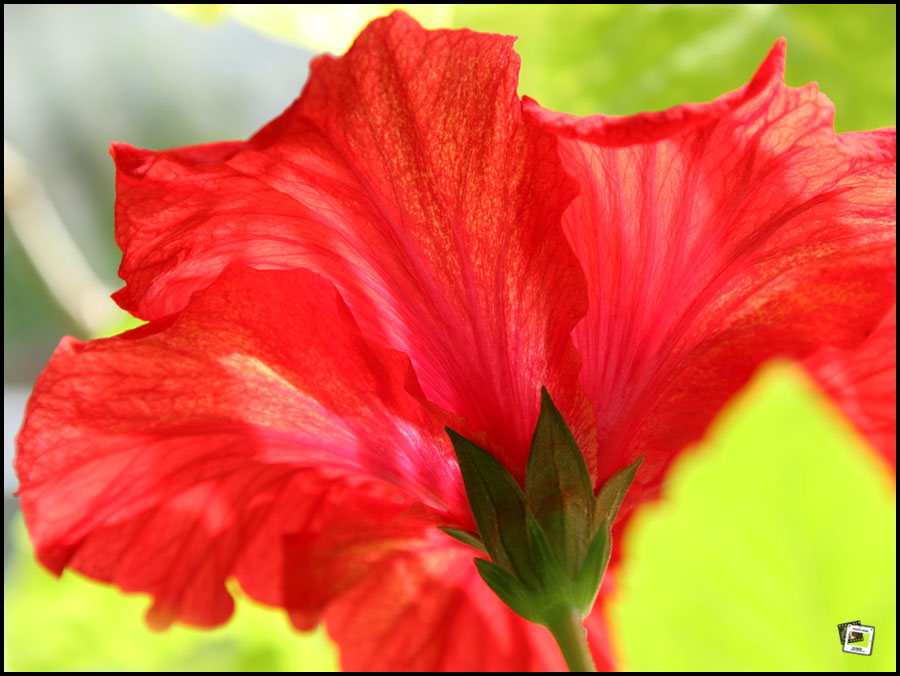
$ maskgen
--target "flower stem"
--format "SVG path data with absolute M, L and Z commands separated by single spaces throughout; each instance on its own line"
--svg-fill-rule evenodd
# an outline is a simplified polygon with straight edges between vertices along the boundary
M 550 611 L 546 616 L 547 626 L 558 644 L 568 667 L 571 672 L 597 672 L 587 643 L 586 632 L 583 626 L 581 615 L 575 608 L 559 606 Z

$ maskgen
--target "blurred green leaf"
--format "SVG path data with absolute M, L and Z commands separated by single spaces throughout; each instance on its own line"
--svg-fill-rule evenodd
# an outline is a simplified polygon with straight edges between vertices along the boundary
M 294 631 L 283 612 L 256 604 L 245 597 L 234 584 L 230 590 L 236 598 L 235 615 L 229 623 L 212 631 L 176 626 L 163 632 L 152 632 L 142 620 L 149 601 L 145 595 L 127 595 L 108 585 L 99 584 L 68 571 L 58 580 L 35 562 L 21 518 L 17 516 L 14 527 L 17 536 L 18 552 L 4 596 L 5 670 L 20 671 L 326 671 L 337 671 L 336 650 L 321 628 L 311 634 Z
M 401 8 L 429 28 L 448 26 L 520 36 L 515 48 L 522 58 L 519 92 L 533 97 L 547 108 L 583 115 L 601 113 L 619 115 L 662 109 L 687 102 L 709 100 L 746 83 L 779 35 L 788 38 L 787 82 L 794 87 L 816 81 L 837 107 L 837 131 L 870 129 L 895 125 L 896 57 L 896 5 L 817 5 L 743 4 L 727 5 L 637 4 L 569 5 L 437 4 L 409 5 L 373 4 L 309 5 L 163 5 L 170 13 L 205 24 L 226 15 L 265 35 L 316 50 L 342 54 L 370 20 Z
M 136 328 L 145 324 L 146 322 L 134 316 L 123 310 L 115 316 L 114 321 L 95 334 L 92 339 L 111 337 Z
M 519 93 L 529 95 L 548 108 L 583 115 L 599 113 L 622 115 L 665 108 L 690 101 L 706 101 L 746 83 L 777 38 L 783 35 L 788 39 L 787 83 L 796 86 L 815 80 L 836 105 L 838 131 L 871 129 L 895 124 L 896 38 L 896 5 L 713 5 L 649 4 L 643 5 L 454 5 L 453 26 L 520 36 L 515 46 L 522 58 Z
M 611 607 L 623 651 L 624 668 L 636 670 L 728 671 L 732 670 L 895 671 L 896 664 L 896 520 L 894 484 L 887 468 L 798 370 L 772 366 L 716 422 L 707 442 L 681 459 L 668 480 L 665 499 L 642 509 L 625 538 L 620 578 L 621 599 Z M 876 628 L 873 655 L 866 657 L 842 653 L 837 624 L 857 619 Z

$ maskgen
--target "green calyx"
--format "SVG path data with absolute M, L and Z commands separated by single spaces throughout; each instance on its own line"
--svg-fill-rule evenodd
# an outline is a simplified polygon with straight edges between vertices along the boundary
M 527 465 L 524 491 L 501 463 L 484 449 L 447 428 L 459 462 L 468 499 L 478 530 L 478 534 L 455 528 L 443 528 L 444 532 L 488 555 L 490 560 L 475 558 L 475 564 L 483 580 L 511 609 L 524 618 L 549 628 L 558 623 L 561 609 L 586 616 L 592 609 L 611 554 L 611 524 L 644 456 L 610 478 L 595 497 L 584 458 L 567 425 L 546 390 L 542 387 L 542 403 Z

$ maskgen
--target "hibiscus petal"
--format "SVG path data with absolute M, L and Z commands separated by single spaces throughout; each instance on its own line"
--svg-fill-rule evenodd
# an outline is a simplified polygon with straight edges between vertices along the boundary
M 21 504 L 39 559 L 58 575 L 66 565 L 130 591 L 146 591 L 156 596 L 150 622 L 161 627 L 176 619 L 202 625 L 221 623 L 231 614 L 231 600 L 223 584 L 258 533 L 273 523 L 287 533 L 313 526 L 316 503 L 336 494 L 330 487 L 335 475 L 345 484 L 355 475 L 396 485 L 387 499 L 404 505 L 419 500 L 445 521 L 473 528 L 453 453 L 437 410 L 426 408 L 407 391 L 417 389 L 406 356 L 365 341 L 331 283 L 308 271 L 262 271 L 230 266 L 212 286 L 196 294 L 181 313 L 116 337 L 84 343 L 65 338 L 36 384 L 17 443 Z M 260 556 L 277 555 L 270 544 Z
M 622 511 L 654 492 L 674 455 L 702 435 L 717 410 L 747 381 L 759 363 L 776 356 L 804 358 L 823 344 L 852 348 L 868 335 L 893 301 L 895 260 L 895 131 L 835 136 L 832 104 L 811 85 L 792 89 L 783 83 L 785 44 L 780 39 L 748 85 L 715 101 L 623 118 L 600 116 L 581 118 L 542 110 L 534 101 L 526 101 L 526 115 L 560 136 L 564 165 L 580 181 L 581 193 L 564 214 L 564 229 L 587 274 L 590 310 L 572 334 L 584 360 L 581 381 L 598 414 L 600 481 L 646 452 L 647 457 Z
M 850 350 L 826 346 L 804 361 L 804 365 L 856 426 L 868 439 L 895 471 L 896 467 L 896 304 L 868 338 L 856 349 Z
M 472 561 L 476 550 L 456 543 L 434 529 L 423 517 L 394 508 L 396 518 L 388 523 L 370 507 L 344 503 L 321 536 L 293 538 L 287 549 L 295 554 L 286 564 L 294 571 L 295 592 L 287 598 L 294 624 L 305 629 L 322 611 L 330 634 L 340 648 L 342 669 L 350 671 L 559 671 L 565 666 L 560 653 L 548 631 L 517 616 L 496 597 L 481 580 Z
M 255 543 L 240 560 L 235 572 L 245 590 L 257 600 L 287 608 L 294 626 L 305 631 L 323 620 L 340 650 L 342 667 L 348 671 L 559 671 L 565 666 L 558 648 L 548 631 L 515 615 L 483 584 L 472 561 L 480 553 L 447 537 L 435 528 L 435 516 L 372 487 L 350 485 L 347 481 L 320 482 L 315 505 L 307 499 L 299 509 L 290 506 L 270 511 L 272 517 L 255 529 Z M 590 636 L 601 667 L 612 668 L 604 621 L 598 612 L 590 619 Z M 316 493 L 308 488 L 282 491 L 282 499 L 291 500 Z M 287 529 L 279 519 L 286 512 L 303 527 Z
M 425 395 L 437 405 L 466 419 L 460 432 L 490 449 L 521 479 L 538 410 L 540 386 L 545 384 L 585 449 L 594 449 L 591 407 L 577 386 L 578 357 L 568 334 L 587 308 L 583 275 L 558 224 L 563 209 L 574 194 L 574 185 L 562 169 L 553 137 L 524 122 L 516 92 L 519 58 L 512 50 L 513 38 L 462 31 L 426 31 L 403 13 L 371 23 L 344 58 L 320 57 L 312 63 L 309 83 L 296 103 L 246 143 L 155 153 L 118 145 L 112 150 L 118 166 L 117 236 L 125 254 L 120 273 L 128 285 L 115 296 L 121 305 L 143 318 L 156 318 L 180 309 L 194 290 L 207 285 L 230 260 L 261 268 L 309 267 L 334 281 L 366 336 L 409 355 Z

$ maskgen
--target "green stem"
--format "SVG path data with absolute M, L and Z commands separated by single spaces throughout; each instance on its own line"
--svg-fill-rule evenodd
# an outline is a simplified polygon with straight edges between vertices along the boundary
M 581 614 L 574 608 L 558 606 L 548 612 L 546 618 L 546 625 L 554 637 L 560 648 L 570 672 L 597 672 L 587 643 L 586 632 L 583 626 Z

